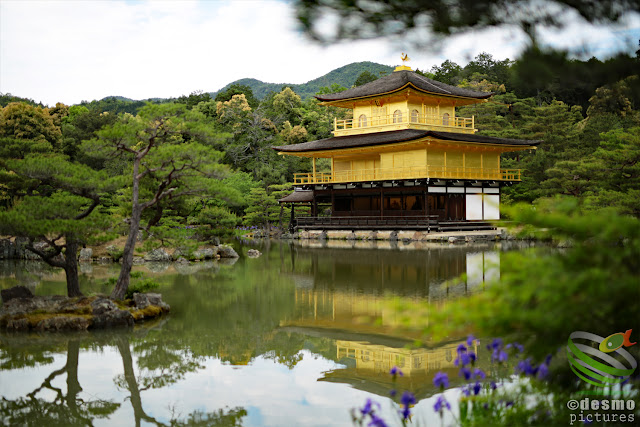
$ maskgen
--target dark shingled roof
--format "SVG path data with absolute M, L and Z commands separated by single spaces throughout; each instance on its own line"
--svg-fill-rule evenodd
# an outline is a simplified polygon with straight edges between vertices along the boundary
M 278 200 L 279 203 L 292 203 L 313 202 L 313 191 L 309 190 L 296 190 L 285 197 Z
M 453 86 L 424 77 L 412 71 L 402 70 L 404 71 L 395 71 L 374 81 L 365 84 L 361 86 L 352 88 L 342 92 L 331 94 L 320 95 L 315 97 L 321 101 L 336 101 L 357 98 L 362 98 L 396 91 L 409 84 L 422 91 L 441 95 L 480 99 L 486 99 L 494 94 L 490 92 L 480 92 Z
M 360 147 L 412 141 L 426 137 L 432 137 L 444 140 L 505 145 L 513 145 L 534 146 L 540 144 L 541 141 L 535 140 L 527 140 L 500 138 L 481 135 L 411 129 L 406 130 L 388 131 L 328 138 L 314 141 L 296 144 L 280 146 L 273 146 L 272 148 L 281 152 L 297 152 L 318 151 L 335 149 Z

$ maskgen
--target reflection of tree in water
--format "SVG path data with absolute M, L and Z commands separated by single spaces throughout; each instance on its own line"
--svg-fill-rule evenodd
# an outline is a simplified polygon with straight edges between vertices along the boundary
M 197 356 L 214 357 L 234 365 L 243 365 L 248 363 L 255 357 L 269 351 L 267 343 L 273 340 L 275 331 L 279 326 L 281 319 L 292 316 L 294 308 L 294 286 L 290 279 L 280 276 L 278 269 L 268 268 L 260 269 L 252 265 L 248 268 L 245 260 L 241 260 L 231 268 L 221 267 L 219 271 L 201 271 L 192 275 L 175 276 L 171 285 L 172 317 L 163 331 L 164 338 L 173 342 L 162 344 L 177 349 L 187 349 Z M 266 261 L 261 258 L 248 261 L 254 264 Z
M 205 413 L 201 411 L 195 411 L 191 413 L 183 420 L 171 420 L 171 426 L 185 426 L 230 427 L 238 427 L 242 426 L 242 419 L 247 415 L 247 411 L 243 408 L 238 407 L 226 410 L 221 409 L 209 413 Z
M 166 425 L 145 412 L 142 400 L 142 392 L 149 389 L 159 389 L 175 383 L 184 378 L 185 373 L 196 371 L 203 368 L 202 364 L 203 358 L 193 355 L 190 351 L 170 347 L 170 342 L 148 336 L 133 345 L 134 351 L 138 356 L 138 368 L 143 368 L 145 372 L 136 378 L 129 340 L 126 336 L 117 336 L 115 342 L 123 361 L 124 373 L 115 377 L 114 381 L 118 388 L 127 390 L 130 394 L 129 399 L 133 407 L 136 427 L 140 425 L 142 421 L 159 425 Z M 171 420 L 169 425 L 173 426 L 192 425 L 220 426 L 240 426 L 242 418 L 247 414 L 246 410 L 240 407 L 226 410 L 221 409 L 211 412 L 194 411 L 181 420 L 174 415 Z
M 27 342 L 28 338 L 7 341 L 3 340 L 0 356 L 3 371 L 53 363 L 55 359 L 50 354 L 66 350 L 67 356 L 66 365 L 50 373 L 36 389 L 26 395 L 15 400 L 1 399 L 0 404 L 0 419 L 9 425 L 91 425 L 96 418 L 110 418 L 123 404 L 96 398 L 86 400 L 78 376 L 78 367 L 81 339 L 69 339 L 62 343 L 58 337 L 52 339 L 54 345 L 46 346 L 40 341 L 37 346 Z M 138 368 L 143 368 L 143 375 L 136 376 L 129 338 L 123 333 L 106 333 L 84 338 L 85 346 L 97 351 L 113 343 L 120 354 L 123 364 L 123 373 L 114 378 L 117 387 L 130 393 L 127 399 L 132 405 L 136 427 L 143 421 L 157 425 L 181 426 L 185 425 L 240 426 L 247 411 L 241 407 L 220 409 L 210 412 L 194 411 L 184 417 L 174 415 L 168 424 L 158 421 L 144 410 L 142 392 L 149 389 L 162 388 L 181 380 L 185 374 L 202 368 L 201 359 L 192 355 L 188 352 L 173 348 L 163 349 L 163 341 L 143 336 L 135 339 L 134 351 L 138 356 Z M 66 374 L 66 390 L 55 385 L 55 379 Z
M 65 366 L 54 371 L 46 377 L 40 386 L 25 396 L 14 400 L 3 399 L 0 403 L 0 412 L 2 420 L 9 425 L 43 425 L 47 424 L 62 425 L 91 425 L 94 418 L 107 418 L 119 408 L 121 404 L 106 400 L 99 399 L 85 400 L 79 396 L 82 388 L 78 379 L 78 365 L 80 344 L 80 340 L 69 340 L 67 344 L 67 360 Z M 66 383 L 67 387 L 66 391 L 51 384 L 57 377 L 64 374 L 67 376 Z M 55 396 L 52 401 L 37 395 L 51 394 Z M 30 366 L 30 359 L 25 366 Z M 8 369 L 16 369 L 15 366 Z

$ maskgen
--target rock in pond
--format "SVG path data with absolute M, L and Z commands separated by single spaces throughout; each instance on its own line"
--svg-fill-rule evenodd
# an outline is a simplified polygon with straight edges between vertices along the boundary
M 93 252 L 92 248 L 83 248 L 80 250 L 79 257 L 79 261 L 84 262 L 90 262 L 92 259 Z
M 11 299 L 4 303 L 0 309 L 0 329 L 11 331 L 80 331 L 128 326 L 132 326 L 135 321 L 159 316 L 169 311 L 170 307 L 162 301 L 161 295 L 157 293 L 136 294 L 135 306 L 128 306 L 128 301 L 116 302 L 104 296 L 68 298 L 63 296 L 36 296 Z
M 235 250 L 230 246 L 224 245 L 222 245 L 218 247 L 218 253 L 221 259 L 222 258 L 238 258 L 239 256 Z
M 151 251 L 144 255 L 144 261 L 157 262 L 171 262 L 173 259 L 171 255 L 167 251 L 162 248 L 160 248 Z
M 3 303 L 16 298 L 30 298 L 34 296 L 32 292 L 28 288 L 24 286 L 16 286 L 11 288 L 7 289 L 0 290 L 1 299 Z
M 192 254 L 192 259 L 197 260 L 207 260 L 214 259 L 218 253 L 218 248 L 212 249 L 214 248 L 204 248 L 196 250 Z
M 255 249 L 249 249 L 247 253 L 247 256 L 250 258 L 256 258 L 262 255 L 263 254 L 259 251 Z

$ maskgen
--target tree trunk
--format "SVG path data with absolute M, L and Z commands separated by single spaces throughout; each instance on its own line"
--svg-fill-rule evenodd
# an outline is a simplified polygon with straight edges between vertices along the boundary
M 165 425 L 160 423 L 152 417 L 146 414 L 142 406 L 140 390 L 135 376 L 135 372 L 128 338 L 122 337 L 118 337 L 116 340 L 116 344 L 121 355 L 124 371 L 124 377 L 127 384 L 127 388 L 131 394 L 130 395 L 130 401 L 132 405 L 134 413 L 135 425 L 140 426 L 142 420 L 158 425 Z
M 68 297 L 75 297 L 82 296 L 79 285 L 78 270 L 78 264 L 77 255 L 79 243 L 71 238 L 66 244 L 65 263 L 64 268 L 66 275 Z
M 82 390 L 78 378 L 78 372 L 79 350 L 80 346 L 79 341 L 73 340 L 68 341 L 67 364 L 66 363 L 67 380 L 67 392 L 66 399 L 67 405 L 71 412 L 76 418 L 76 420 L 89 421 L 84 419 L 79 415 L 78 406 L 78 395 Z
M 110 297 L 115 300 L 123 300 L 128 289 L 130 278 L 130 274 L 133 263 L 133 258 L 135 246 L 140 225 L 142 208 L 139 202 L 139 179 L 138 174 L 140 161 L 137 157 L 134 161 L 133 174 L 132 199 L 132 213 L 129 234 L 124 249 L 122 260 L 122 265 L 119 277 Z

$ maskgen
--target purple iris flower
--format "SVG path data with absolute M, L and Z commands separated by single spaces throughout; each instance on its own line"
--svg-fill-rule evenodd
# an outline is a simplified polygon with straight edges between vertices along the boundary
M 510 349 L 513 348 L 517 349 L 519 353 L 522 353 L 524 350 L 524 346 L 516 342 L 512 343 L 511 345 L 511 343 L 506 345 L 506 349 Z
M 485 379 L 486 377 L 486 375 L 481 369 L 477 368 L 475 369 L 474 370 L 474 377 L 476 378 Z
M 377 402 L 373 402 L 371 399 L 367 399 L 365 406 L 359 411 L 365 416 L 368 414 L 371 414 L 373 410 L 373 404 L 374 404 L 380 408 L 380 406 Z
M 547 377 L 549 372 L 548 367 L 546 363 L 541 363 L 538 367 L 537 377 L 540 379 L 543 379 Z
M 503 350 L 499 349 L 495 349 L 492 354 L 492 362 L 494 361 L 503 362 L 507 361 L 508 357 L 507 353 Z
M 503 347 L 503 340 L 500 338 L 496 338 L 492 341 L 491 346 L 491 347 L 493 350 L 500 349 Z
M 441 395 L 440 395 L 434 405 L 434 409 L 436 412 L 440 412 L 442 416 L 442 410 L 445 408 L 449 410 L 452 408 L 445 398 Z
M 391 368 L 390 373 L 392 375 L 395 377 L 397 375 L 403 376 L 403 372 L 396 366 L 395 366 Z
M 457 352 L 459 353 L 463 353 L 467 351 L 467 349 L 464 344 L 460 344 L 457 348 Z
M 471 372 L 468 368 L 464 368 L 464 367 L 460 369 L 459 376 L 463 376 L 467 382 L 470 378 L 471 376 Z
M 405 391 L 402 396 L 401 398 L 401 402 L 404 406 L 402 413 L 401 411 L 404 420 L 408 419 L 411 413 L 410 410 L 410 405 L 415 404 L 416 402 L 414 395 L 410 392 L 409 391 Z
M 383 419 L 374 414 L 371 414 L 371 420 L 369 424 L 367 425 L 370 427 L 387 427 L 387 425 Z
M 440 388 L 443 389 L 448 387 L 449 385 L 449 381 L 447 373 L 439 372 L 434 376 L 434 378 L 433 382 L 435 386 Z
M 544 363 L 548 366 L 549 366 L 552 358 L 552 355 L 550 354 L 548 354 L 545 359 Z
M 477 381 L 473 387 L 473 389 L 474 395 L 478 395 L 481 389 L 481 383 Z
M 469 335 L 466 342 L 469 347 L 471 347 L 476 339 L 473 335 Z
M 455 366 L 459 366 L 463 367 L 471 363 L 471 358 L 469 354 L 465 352 L 461 352 L 457 358 L 455 359 L 454 364 Z
M 401 403 L 406 406 L 417 403 L 416 402 L 415 397 L 411 392 L 407 391 L 405 391 L 402 396 L 401 399 Z
M 490 384 L 491 389 L 494 390 L 497 388 L 497 384 L 493 381 L 491 381 Z

